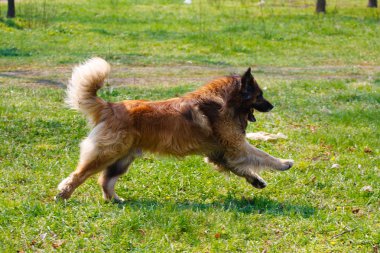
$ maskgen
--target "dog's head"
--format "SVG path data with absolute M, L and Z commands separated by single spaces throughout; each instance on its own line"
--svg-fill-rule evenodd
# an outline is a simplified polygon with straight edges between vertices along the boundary
M 242 97 L 242 107 L 249 110 L 248 120 L 253 122 L 256 121 L 253 113 L 254 109 L 261 112 L 269 112 L 273 107 L 273 105 L 263 97 L 263 92 L 254 78 L 251 72 L 251 68 L 247 68 L 249 69 L 241 76 L 241 86 L 240 93 Z

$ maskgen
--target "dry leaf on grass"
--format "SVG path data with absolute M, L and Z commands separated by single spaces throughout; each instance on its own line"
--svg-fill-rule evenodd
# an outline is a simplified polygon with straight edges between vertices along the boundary
M 58 240 L 51 245 L 56 249 L 63 245 L 65 241 L 63 240 Z
M 372 186 L 368 185 L 363 187 L 362 186 L 361 191 L 368 192 L 373 192 L 373 190 Z
M 268 133 L 264 132 L 258 132 L 254 133 L 247 133 L 246 136 L 248 139 L 255 140 L 260 140 L 267 141 L 279 139 L 287 139 L 287 136 L 281 133 L 273 134 Z

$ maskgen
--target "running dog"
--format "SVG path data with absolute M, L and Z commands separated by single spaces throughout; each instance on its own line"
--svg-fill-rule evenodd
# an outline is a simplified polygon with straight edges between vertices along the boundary
M 259 172 L 265 168 L 283 171 L 292 167 L 294 161 L 276 158 L 260 150 L 249 144 L 245 137 L 245 130 L 249 121 L 255 121 L 253 111 L 269 112 L 273 107 L 263 96 L 263 92 L 252 75 L 250 67 L 242 76 L 235 75 L 216 79 L 194 91 L 179 97 L 160 101 L 130 100 L 114 103 L 108 102 L 97 96 L 97 92 L 102 86 L 110 71 L 110 65 L 104 60 L 100 58 L 93 58 L 75 68 L 70 82 L 67 88 L 67 103 L 70 107 L 84 113 L 92 126 L 92 130 L 87 138 L 83 140 L 80 146 L 80 157 L 77 169 L 58 185 L 59 192 L 57 199 L 68 199 L 77 187 L 92 175 L 100 172 L 99 183 L 102 187 L 104 199 L 109 200 L 122 201 L 114 191 L 116 180 L 127 171 L 130 165 L 141 152 L 149 152 L 180 157 L 192 154 L 196 154 L 206 156 L 206 160 L 216 166 L 218 170 L 231 172 L 246 179 L 248 183 L 257 188 L 266 188 L 266 182 L 259 176 Z

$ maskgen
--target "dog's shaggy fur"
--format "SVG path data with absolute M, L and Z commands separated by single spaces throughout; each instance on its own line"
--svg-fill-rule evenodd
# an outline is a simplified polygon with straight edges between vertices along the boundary
M 129 100 L 116 103 L 107 102 L 95 95 L 101 87 L 110 70 L 109 64 L 101 58 L 93 58 L 74 69 L 71 80 L 67 90 L 67 103 L 73 108 L 85 114 L 93 127 L 89 135 L 81 144 L 80 160 L 76 170 L 59 184 L 58 188 L 60 192 L 56 197 L 65 199 L 69 198 L 75 189 L 93 174 L 100 172 L 99 182 L 103 190 L 103 195 L 106 200 L 120 200 L 114 190 L 115 183 L 119 177 L 127 171 L 129 166 L 142 151 L 173 155 L 178 157 L 193 154 L 205 155 L 208 161 L 216 165 L 218 169 L 232 172 L 237 175 L 243 177 L 256 188 L 264 188 L 267 184 L 258 174 L 262 168 L 270 168 L 278 170 L 288 170 L 293 164 L 293 160 L 284 160 L 273 157 L 249 144 L 245 138 L 245 131 L 248 121 L 255 121 L 253 114 L 254 109 L 265 112 L 270 110 L 274 107 L 262 97 L 262 91 L 253 77 L 249 68 L 243 76 L 231 76 L 217 79 L 192 92 L 180 97 L 162 101 Z

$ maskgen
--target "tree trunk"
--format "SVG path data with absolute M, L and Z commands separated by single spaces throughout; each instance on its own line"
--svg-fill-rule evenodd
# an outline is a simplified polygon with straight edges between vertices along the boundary
M 15 0 L 8 0 L 8 5 L 7 18 L 14 18 L 15 16 Z
M 317 0 L 316 7 L 316 12 L 319 13 L 326 13 L 326 0 Z
M 367 7 L 374 8 L 378 7 L 377 6 L 377 0 L 369 0 L 368 3 Z

